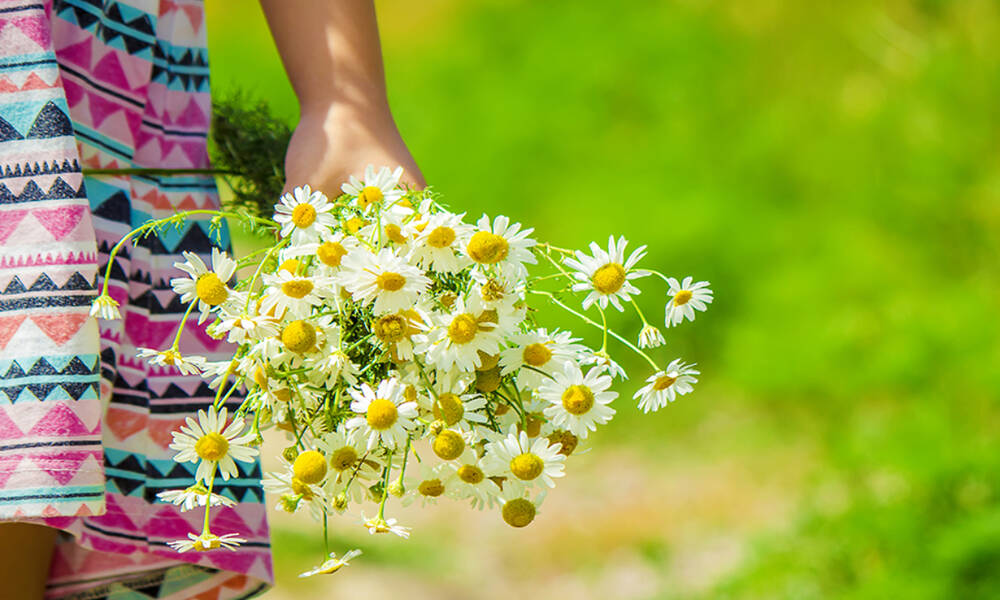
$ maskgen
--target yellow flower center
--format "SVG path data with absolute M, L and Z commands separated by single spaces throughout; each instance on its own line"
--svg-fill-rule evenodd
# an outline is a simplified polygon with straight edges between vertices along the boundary
M 609 263 L 596 270 L 592 278 L 592 282 L 596 290 L 603 294 L 613 294 L 619 290 L 623 285 L 626 279 L 626 273 L 624 267 L 616 263 Z
M 268 387 L 268 379 L 266 373 L 261 367 L 257 367 L 255 371 L 253 377 L 254 381 L 260 388 L 267 389 Z
M 221 539 L 211 534 L 203 534 L 195 544 L 193 549 L 198 552 L 202 552 L 212 550 L 221 547 Z
M 450 430 L 445 430 L 436 436 L 432 444 L 432 448 L 435 454 L 440 458 L 444 460 L 452 460 L 459 457 L 465 449 L 465 442 L 461 435 L 454 431 Z
M 376 279 L 376 285 L 381 289 L 387 291 L 397 291 L 404 287 L 406 281 L 405 277 L 397 273 L 387 271 L 380 274 Z
M 680 290 L 674 297 L 673 302 L 675 306 L 680 306 L 685 304 L 690 301 L 693 296 L 692 292 L 688 290 Z
M 427 244 L 435 248 L 445 248 L 450 246 L 455 240 L 456 236 L 454 231 L 452 228 L 444 226 L 439 226 L 430 233 L 427 238 Z
M 366 413 L 366 419 L 370 428 L 377 430 L 384 430 L 389 428 L 396 423 L 398 416 L 398 410 L 395 404 L 391 400 L 378 398 L 374 400 L 370 403 Z
M 394 344 L 399 342 L 408 337 L 409 331 L 408 323 L 406 318 L 399 314 L 390 314 L 381 317 L 373 324 L 373 332 L 379 340 L 386 344 Z
M 292 468 L 294 477 L 307 484 L 318 484 L 325 476 L 327 472 L 327 464 L 326 459 L 320 452 L 313 450 L 308 450 L 298 455 L 293 464 Z
M 547 438 L 552 446 L 557 443 L 562 444 L 559 453 L 565 456 L 570 456 L 580 442 L 577 436 L 568 431 L 560 431 L 562 430 L 551 433 Z
M 367 222 L 358 217 L 352 217 L 346 221 L 345 226 L 348 232 L 352 234 L 356 234 Z
M 366 186 L 361 191 L 358 197 L 358 205 L 363 210 L 367 209 L 371 204 L 379 202 L 384 198 L 383 192 L 379 187 L 373 186 Z
M 510 465 L 511 472 L 517 477 L 522 480 L 533 480 L 543 473 L 544 463 L 541 458 L 534 454 L 529 452 L 520 454 L 512 459 Z
M 477 465 L 463 465 L 458 469 L 457 474 L 460 479 L 464 482 L 475 485 L 481 482 L 485 479 L 485 474 Z
M 273 396 L 280 402 L 286 403 L 291 401 L 292 395 L 290 389 L 286 388 L 280 388 L 272 392 Z
M 229 295 L 229 291 L 227 287 L 215 273 L 209 272 L 199 276 L 196 282 L 196 295 L 201 301 L 210 306 L 217 306 L 226 300 Z
M 418 486 L 418 490 L 421 495 L 429 497 L 440 497 L 446 489 L 440 479 L 423 480 Z
M 291 220 L 294 225 L 299 228 L 307 228 L 315 222 L 316 218 L 316 210 L 312 205 L 303 203 L 296 206 L 292 211 Z
M 315 328 L 310 324 L 302 320 L 297 320 L 288 324 L 281 332 L 281 340 L 285 347 L 290 351 L 298 353 L 303 353 L 309 351 L 315 346 L 317 338 Z
M 164 364 L 169 365 L 173 365 L 183 359 L 179 352 L 170 349 L 165 351 L 161 352 L 161 359 Z
M 670 387 L 676 382 L 677 378 L 666 374 L 658 377 L 655 381 L 653 385 L 653 389 L 657 391 L 661 391 Z
M 317 255 L 321 262 L 326 265 L 332 267 L 336 267 L 340 266 L 342 257 L 346 255 L 347 251 L 341 243 L 328 241 L 320 245 L 317 249 Z
M 286 271 L 292 274 L 294 274 L 298 272 L 301 263 L 297 259 L 291 258 L 283 261 L 279 268 L 279 271 Z
M 477 371 L 475 386 L 477 390 L 483 393 L 491 393 L 499 388 L 501 381 L 501 373 L 499 367 L 484 371 Z
M 523 359 L 526 364 L 535 367 L 540 367 L 546 364 L 552 358 L 552 352 L 545 344 L 539 343 L 532 343 L 525 347 L 522 354 Z
M 495 302 L 501 300 L 505 297 L 505 287 L 500 283 L 493 279 L 489 279 L 481 288 L 480 294 L 484 301 L 491 302 Z
M 508 242 L 502 237 L 493 233 L 485 231 L 479 231 L 473 235 L 468 244 L 467 249 L 469 256 L 476 262 L 482 264 L 494 264 L 501 261 L 507 257 L 509 249 Z
M 307 485 L 307 483 L 293 476 L 290 487 L 294 494 L 302 496 L 302 499 L 307 500 L 312 499 L 314 495 Z M 288 512 L 294 512 L 294 508 L 293 510 Z
M 400 226 L 396 224 L 388 224 L 385 228 L 385 234 L 388 239 L 397 244 L 405 244 L 407 240 L 403 235 Z
M 200 458 L 207 461 L 219 461 L 227 454 L 229 447 L 229 441 L 219 433 L 215 432 L 209 432 L 199 438 L 195 445 L 195 451 Z
M 287 296 L 292 298 L 301 299 L 310 293 L 315 288 L 311 281 L 304 279 L 296 279 L 294 280 L 287 281 L 282 284 L 282 292 Z
M 358 455 L 354 448 L 346 446 L 339 449 L 331 455 L 330 464 L 334 470 L 342 472 L 352 467 L 358 461 Z
M 536 508 L 531 502 L 523 498 L 516 498 L 506 502 L 502 508 L 502 519 L 509 525 L 516 528 L 524 527 L 531 523 L 535 517 L 536 513 Z
M 448 335 L 452 342 L 456 344 L 466 344 L 472 341 L 475 337 L 479 329 L 477 320 L 473 315 L 466 313 L 455 316 L 448 328 Z
M 566 411 L 574 415 L 582 415 L 588 412 L 594 406 L 594 396 L 589 387 L 582 385 L 572 385 L 563 392 L 562 397 L 562 404 Z
M 453 425 L 459 421 L 464 415 L 464 407 L 459 396 L 452 393 L 443 393 L 438 396 L 437 402 L 435 402 L 433 409 L 433 414 L 436 419 L 441 419 L 448 425 Z

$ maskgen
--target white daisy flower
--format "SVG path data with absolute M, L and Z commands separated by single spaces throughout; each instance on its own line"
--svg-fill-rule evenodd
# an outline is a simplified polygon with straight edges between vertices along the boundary
M 606 424 L 616 412 L 608 404 L 618 396 L 617 392 L 607 391 L 613 382 L 610 376 L 602 374 L 600 369 L 591 369 L 585 376 L 576 364 L 567 363 L 563 371 L 555 373 L 552 380 L 544 382 L 538 387 L 538 394 L 550 404 L 542 412 L 554 426 L 567 430 L 582 439 L 587 437 L 591 431 L 595 431 L 598 424 Z
M 470 238 L 465 247 L 465 253 L 474 262 L 485 268 L 496 265 L 505 275 L 518 279 L 523 279 L 527 272 L 524 264 L 535 264 L 537 261 L 530 249 L 538 243 L 533 239 L 528 237 L 534 230 L 530 228 L 521 231 L 521 223 L 510 224 L 508 217 L 501 215 L 497 216 L 491 224 L 489 217 L 484 214 L 477 223 L 477 229 Z
M 402 505 L 407 506 L 418 500 L 421 502 L 421 507 L 430 504 L 436 504 L 438 500 L 446 494 L 448 485 L 448 477 L 450 473 L 444 463 L 431 466 L 426 463 L 420 463 L 418 472 L 407 477 L 406 494 L 403 498 Z
M 235 534 L 226 534 L 218 536 L 208 532 L 204 532 L 198 536 L 192 533 L 188 533 L 189 540 L 180 540 L 168 542 L 169 546 L 180 553 L 186 552 L 191 550 L 198 551 L 207 551 L 219 548 L 223 548 L 235 551 L 240 544 L 248 541 Z
M 484 320 L 490 316 L 485 313 L 477 315 L 467 311 L 464 301 L 459 298 L 453 306 L 453 312 L 437 316 L 437 326 L 428 335 L 428 345 L 427 358 L 436 365 L 439 370 L 448 371 L 455 367 L 466 372 L 471 372 L 482 365 L 482 356 L 496 355 L 499 351 L 502 337 L 495 321 Z
M 440 371 L 438 377 L 433 386 L 434 396 L 423 395 L 419 397 L 423 403 L 422 407 L 432 415 L 434 419 L 443 421 L 448 427 L 453 427 L 464 432 L 470 431 L 474 425 L 484 425 L 488 422 L 488 418 L 484 411 L 488 401 L 479 394 L 466 392 L 474 379 L 470 374 L 455 372 L 442 375 Z
M 349 565 L 349 561 L 361 555 L 362 551 L 359 549 L 355 549 L 348 552 L 338 559 L 335 553 L 329 553 L 329 559 L 320 565 L 299 575 L 300 578 L 308 577 L 320 574 L 331 574 L 337 572 L 342 568 Z
M 197 422 L 193 417 L 186 418 L 186 425 L 180 427 L 180 431 L 172 432 L 173 440 L 169 447 L 179 453 L 173 459 L 178 462 L 199 462 L 196 479 L 208 483 L 213 475 L 217 464 L 224 481 L 235 475 L 239 475 L 234 459 L 250 463 L 258 453 L 257 449 L 248 445 L 256 437 L 251 433 L 241 434 L 245 428 L 243 417 L 235 416 L 227 427 L 227 410 L 224 406 L 221 411 L 216 411 L 215 406 L 210 406 L 208 412 L 199 409 Z
M 90 312 L 90 316 L 95 316 L 105 320 L 114 320 L 121 319 L 121 315 L 119 309 L 119 303 L 107 294 L 102 294 L 92 301 Z
M 364 213 L 372 206 L 382 202 L 387 206 L 395 203 L 405 194 L 399 186 L 399 182 L 403 172 L 403 167 L 398 167 L 392 171 L 387 167 L 383 167 L 376 172 L 373 165 L 367 165 L 363 179 L 359 181 L 354 175 L 350 176 L 349 181 L 341 186 L 341 190 L 346 194 L 356 197 L 358 206 Z
M 294 189 L 292 193 L 283 195 L 280 199 L 275 211 L 274 220 L 281 225 L 280 236 L 285 237 L 291 236 L 292 244 L 297 244 L 317 241 L 325 234 L 329 233 L 337 223 L 336 219 L 331 213 L 333 206 L 322 192 L 313 190 L 306 185 Z
M 462 250 L 467 244 L 474 227 L 463 222 L 464 213 L 460 215 L 443 212 L 430 216 L 422 225 L 422 229 L 414 242 L 410 258 L 422 268 L 442 273 L 456 273 L 468 265 L 468 259 L 462 255 Z
M 624 311 L 621 301 L 629 302 L 632 296 L 641 293 L 630 281 L 648 275 L 647 272 L 633 270 L 635 264 L 646 255 L 646 246 L 640 246 L 625 260 L 625 252 L 628 241 L 622 236 L 617 241 L 610 235 L 607 252 L 592 241 L 589 246 L 593 256 L 589 256 L 580 251 L 576 251 L 575 258 L 566 258 L 563 263 L 576 271 L 572 275 L 580 282 L 573 285 L 573 291 L 590 292 L 582 302 L 585 310 L 595 303 L 602 309 L 606 309 L 609 302 L 620 311 Z
M 231 507 L 236 506 L 237 502 L 226 497 L 217 494 L 211 493 L 200 482 L 183 490 L 168 490 L 157 493 L 157 498 L 163 502 L 170 503 L 181 507 L 181 511 L 184 512 L 191 510 L 197 507 L 202 507 L 207 505 Z
M 392 533 L 405 539 L 409 537 L 410 528 L 398 525 L 396 518 L 384 519 L 377 516 L 369 519 L 362 513 L 361 517 L 364 525 L 368 530 L 370 534 L 383 533 Z
M 331 345 L 309 362 L 313 368 L 307 373 L 312 381 L 319 383 L 323 383 L 328 387 L 334 387 L 338 381 L 342 380 L 351 386 L 356 385 L 360 369 L 345 352 Z
M 347 236 L 338 230 L 330 234 L 325 235 L 320 241 L 295 245 L 285 249 L 281 255 L 285 257 L 315 257 L 314 265 L 320 275 L 329 277 L 336 274 L 340 269 L 343 257 L 356 248 L 360 247 L 359 241 L 352 236 Z
M 695 311 L 707 311 L 707 305 L 712 303 L 714 298 L 708 282 L 704 281 L 693 283 L 693 277 L 687 276 L 680 283 L 674 278 L 666 278 L 669 286 L 668 293 L 671 298 L 666 307 L 665 324 L 667 328 L 679 324 L 686 318 L 690 321 L 695 320 Z
M 515 480 L 506 480 L 501 490 L 495 491 L 495 502 L 500 505 L 502 518 L 509 525 L 516 528 L 521 528 L 530 524 L 539 513 L 539 509 L 547 494 L 547 490 L 543 490 L 531 498 L 529 494 L 529 488 Z
M 377 255 L 366 251 L 358 250 L 350 253 L 342 260 L 342 269 L 339 275 L 339 283 L 351 293 L 354 300 L 365 305 L 374 303 L 373 310 L 377 315 L 409 308 L 416 303 L 420 294 L 428 288 L 431 282 L 418 268 L 411 265 L 388 249 L 382 249 Z
M 378 478 L 382 468 L 378 461 L 371 458 L 364 439 L 360 434 L 360 429 L 351 429 L 342 423 L 335 431 L 324 434 L 316 443 L 318 448 L 327 456 L 330 470 L 325 486 L 328 495 L 332 496 L 345 492 L 353 502 L 360 503 L 366 499 L 368 482 Z
M 138 348 L 137 357 L 148 360 L 151 365 L 156 365 L 164 367 L 172 367 L 178 370 L 181 375 L 185 375 L 200 374 L 205 367 L 207 362 L 205 358 L 200 356 L 192 356 L 184 357 L 174 348 L 172 347 L 166 350 L 160 351 L 147 348 Z
M 564 462 L 566 457 L 558 453 L 557 449 L 549 445 L 548 439 L 542 437 L 531 440 L 525 431 L 518 432 L 512 425 L 508 434 L 496 441 L 486 444 L 483 462 L 489 475 L 515 478 L 530 486 L 538 482 L 550 487 L 555 487 L 554 478 L 564 477 Z
M 295 466 L 283 458 L 280 461 L 283 467 L 281 471 L 266 472 L 261 482 L 264 490 L 269 493 L 278 496 L 279 500 L 275 507 L 279 510 L 290 513 L 295 513 L 305 503 L 314 518 L 322 518 L 324 511 L 327 507 L 327 501 L 322 489 L 314 479 L 303 480 L 296 471 Z M 319 459 L 325 467 L 325 457 L 320 455 Z M 320 453 L 312 451 L 315 455 Z
M 481 510 L 488 504 L 492 504 L 495 500 L 495 494 L 498 490 L 497 484 L 487 476 L 481 460 L 473 449 L 468 449 L 455 461 L 444 464 L 451 469 L 450 475 L 445 481 L 448 495 L 459 500 L 469 500 L 472 507 Z
M 227 334 L 227 342 L 241 344 L 245 342 L 278 335 L 280 330 L 278 322 L 273 318 L 261 315 L 249 316 L 244 313 L 224 317 L 218 322 L 209 327 L 220 334 Z
M 599 368 L 607 371 L 612 378 L 628 379 L 627 375 L 623 367 L 607 355 L 599 352 L 594 352 L 589 355 L 585 353 L 581 359 L 581 364 L 586 365 L 594 365 Z
M 646 379 L 647 385 L 638 390 L 633 398 L 639 400 L 638 407 L 646 413 L 658 410 L 676 399 L 677 395 L 684 395 L 693 391 L 693 384 L 697 383 L 696 375 L 700 375 L 700 371 L 693 368 L 697 365 L 687 365 L 679 359 L 674 359 L 665 370 L 655 373 Z
M 388 448 L 394 448 L 405 444 L 409 430 L 414 427 L 417 414 L 417 403 L 405 399 L 402 388 L 394 377 L 381 381 L 376 391 L 366 383 L 361 384 L 360 390 L 351 390 L 350 394 L 354 400 L 351 405 L 351 409 L 360 415 L 347 421 L 346 426 L 351 429 L 361 428 L 367 439 L 367 448 L 371 449 L 380 444 Z
M 225 253 L 213 247 L 211 256 L 212 270 L 208 269 L 203 260 L 196 253 L 184 251 L 183 255 L 186 260 L 182 263 L 173 263 L 176 267 L 190 276 L 171 279 L 171 285 L 174 291 L 181 296 L 181 302 L 187 304 L 197 299 L 200 312 L 199 324 L 205 321 L 212 310 L 227 305 L 238 304 L 240 296 L 226 285 L 236 272 L 237 263 Z
M 502 374 L 507 375 L 518 372 L 518 383 L 531 388 L 538 387 L 543 381 L 550 380 L 554 373 L 561 372 L 566 364 L 575 361 L 584 348 L 578 344 L 579 338 L 573 338 L 569 332 L 554 331 L 550 333 L 544 328 L 513 335 L 507 340 L 515 346 L 503 351 L 500 356 L 500 363 Z
M 280 270 L 275 274 L 263 274 L 263 282 L 267 287 L 263 293 L 260 311 L 265 314 L 274 315 L 278 318 L 301 318 L 309 315 L 313 307 L 322 305 L 322 297 L 326 296 L 325 290 L 329 288 L 330 282 L 323 278 L 312 277 L 304 275 L 296 275 L 284 270 Z
M 665 340 L 659 329 L 652 325 L 646 324 L 640 331 L 638 339 L 638 344 L 640 348 L 655 348 L 665 344 Z
M 377 318 L 372 324 L 372 331 L 379 346 L 390 352 L 392 359 L 396 362 L 406 361 L 412 359 L 414 354 L 414 336 L 422 333 L 427 327 L 431 319 L 429 313 L 416 305 L 407 309 L 385 314 Z

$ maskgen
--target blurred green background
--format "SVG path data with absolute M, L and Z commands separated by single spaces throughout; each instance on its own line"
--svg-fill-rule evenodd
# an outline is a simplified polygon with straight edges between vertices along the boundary
M 306 517 L 273 519 L 279 588 L 267 597 L 472 598 L 1000 598 L 1000 45 L 1000 6 L 988 0 L 842 0 L 837 3 L 721 0 L 598 2 L 383 0 L 378 5 L 391 101 L 400 129 L 427 178 L 457 211 L 503 213 L 536 228 L 537 237 L 571 248 L 614 233 L 651 247 L 644 265 L 712 281 L 717 301 L 698 321 L 670 331 L 664 357 L 698 362 L 704 375 L 697 391 L 649 418 L 637 415 L 629 399 L 647 373 L 634 362 L 614 422 L 593 437 L 593 451 L 570 460 L 569 475 L 548 498 L 538 519 L 527 530 L 511 530 L 493 513 L 475 513 L 455 505 L 399 512 L 401 522 L 416 527 L 411 541 L 370 537 L 350 518 L 334 522 L 338 550 L 362 546 L 367 554 L 338 576 L 300 581 L 294 575 L 320 561 L 319 533 Z M 267 99 L 279 115 L 293 123 L 298 109 L 256 2 L 208 2 L 213 89 L 222 95 L 238 88 Z M 649 280 L 641 303 L 660 320 L 665 291 Z M 637 332 L 636 319 L 622 314 L 616 324 Z

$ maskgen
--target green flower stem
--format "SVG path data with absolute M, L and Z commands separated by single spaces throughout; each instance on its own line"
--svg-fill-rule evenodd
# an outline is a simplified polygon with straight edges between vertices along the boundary
M 178 350 L 179 342 L 182 333 L 187 320 L 188 319 L 198 300 L 196 299 L 190 303 L 183 317 L 173 341 L 171 348 L 176 351 Z
M 383 475 L 382 496 L 379 506 L 377 517 L 380 521 L 384 521 L 384 509 L 389 495 L 388 491 L 389 481 L 389 477 L 391 470 L 391 462 L 394 451 L 390 450 L 387 457 Z
M 210 519 L 211 497 L 214 483 L 215 473 L 218 467 L 218 463 L 215 462 L 208 481 L 208 494 L 206 501 L 202 535 L 209 534 L 210 532 L 210 527 L 209 525 Z
M 530 293 L 546 296 L 551 299 L 553 303 L 587 323 L 599 329 L 606 330 L 601 325 L 568 306 L 559 300 L 551 293 L 538 290 L 529 290 Z M 612 330 L 607 330 L 608 334 L 613 337 L 646 360 L 655 370 L 659 371 L 660 369 L 656 362 L 645 353 L 633 344 Z
M 279 250 L 290 241 L 290 238 L 284 238 L 278 243 L 270 247 L 263 258 L 258 265 L 247 287 L 247 299 L 244 311 L 248 313 L 249 312 L 253 289 L 262 272 L 263 267 L 274 253 Z
M 634 298 L 630 298 L 630 301 L 641 320 L 644 326 L 648 326 L 649 324 L 643 313 L 638 305 L 635 301 Z

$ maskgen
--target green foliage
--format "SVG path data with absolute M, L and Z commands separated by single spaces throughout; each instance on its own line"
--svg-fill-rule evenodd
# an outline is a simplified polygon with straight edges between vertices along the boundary
M 246 92 L 237 91 L 227 95 L 217 95 L 213 100 L 210 153 L 213 165 L 223 172 L 222 176 L 233 193 L 224 195 L 223 209 L 250 213 L 257 216 L 269 218 L 273 213 L 273 207 L 284 186 L 284 158 L 292 133 L 290 125 L 274 116 L 268 102 L 250 97 Z

